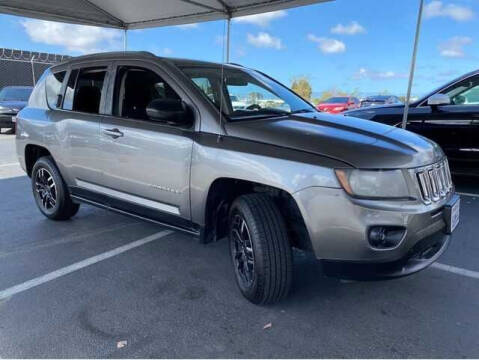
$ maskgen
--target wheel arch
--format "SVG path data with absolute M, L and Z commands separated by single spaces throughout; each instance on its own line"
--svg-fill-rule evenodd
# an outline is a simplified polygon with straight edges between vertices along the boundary
M 220 239 L 228 234 L 228 226 L 227 222 L 229 210 L 234 200 L 241 195 L 253 193 L 266 193 L 275 202 L 283 217 L 288 230 L 289 238 L 292 246 L 305 250 L 312 250 L 312 246 L 305 223 L 296 201 L 290 193 L 282 189 L 260 183 L 234 178 L 222 177 L 214 180 L 209 187 L 204 209 L 205 213 L 205 223 L 201 238 L 203 242 L 210 242 Z
M 51 156 L 51 155 L 50 151 L 46 148 L 42 146 L 34 144 L 27 144 L 25 147 L 25 163 L 26 171 L 28 176 L 31 177 L 33 167 L 38 159 L 44 156 Z

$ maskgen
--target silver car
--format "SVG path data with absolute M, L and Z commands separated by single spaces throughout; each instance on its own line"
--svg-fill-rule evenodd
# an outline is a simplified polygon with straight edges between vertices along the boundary
M 459 198 L 455 194 L 446 158 L 440 148 L 430 140 L 400 129 L 364 120 L 321 113 L 287 88 L 263 73 L 235 65 L 225 65 L 187 60 L 160 58 L 148 53 L 121 52 L 78 57 L 50 68 L 38 82 L 26 107 L 18 114 L 16 144 L 20 164 L 31 178 L 34 198 L 40 211 L 50 219 L 64 220 L 74 216 L 82 202 L 158 223 L 192 234 L 204 243 L 228 237 L 233 267 L 239 289 L 247 299 L 257 304 L 272 303 L 285 297 L 290 289 L 293 267 L 291 247 L 310 251 L 323 263 L 326 274 L 357 279 L 387 279 L 411 274 L 430 265 L 445 251 L 459 219 Z M 231 102 L 233 97 L 247 99 L 247 107 L 235 108 Z

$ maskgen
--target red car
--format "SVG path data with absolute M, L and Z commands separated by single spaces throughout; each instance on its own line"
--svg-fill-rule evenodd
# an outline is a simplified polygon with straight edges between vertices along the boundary
M 320 111 L 335 114 L 341 113 L 345 111 L 355 109 L 360 107 L 360 100 L 355 97 L 332 97 L 317 105 L 317 109 Z

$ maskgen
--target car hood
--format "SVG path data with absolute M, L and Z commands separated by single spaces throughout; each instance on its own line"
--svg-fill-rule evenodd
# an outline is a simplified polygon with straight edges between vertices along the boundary
M 17 109 L 18 111 L 22 109 L 26 106 L 27 102 L 23 101 L 7 100 L 5 101 L 0 101 L 0 106 L 8 108 L 14 110 L 12 109 Z
M 384 105 L 378 105 L 362 107 L 358 109 L 354 109 L 344 112 L 343 114 L 347 116 L 355 116 L 355 114 L 363 113 L 366 114 L 369 112 L 374 113 L 375 111 L 382 110 L 390 110 L 395 113 L 400 112 L 398 111 L 403 111 L 405 105 L 403 104 L 386 104 Z
M 402 129 L 366 120 L 351 117 L 337 116 L 320 113 L 310 113 L 269 119 L 232 122 L 226 123 L 226 129 L 229 136 L 244 138 L 255 141 L 316 154 L 338 160 L 356 168 L 375 169 L 413 168 L 430 164 L 439 161 L 444 155 L 439 146 L 433 142 L 423 137 Z
M 321 104 L 322 103 L 318 104 L 318 107 L 323 107 L 327 108 L 336 107 L 345 107 L 348 105 L 345 103 L 329 103 L 325 104 L 327 103 Z

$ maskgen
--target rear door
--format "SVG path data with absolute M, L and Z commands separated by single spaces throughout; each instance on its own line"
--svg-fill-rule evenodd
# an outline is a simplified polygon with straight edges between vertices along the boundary
M 103 187 L 98 189 L 117 201 L 115 207 L 127 207 L 126 210 L 134 212 L 145 212 L 146 217 L 162 219 L 176 217 L 190 219 L 189 187 L 191 159 L 194 129 L 187 129 L 150 120 L 146 113 L 146 107 L 154 98 L 163 98 L 180 99 L 181 89 L 159 67 L 139 61 L 116 62 L 115 80 L 111 84 L 111 103 L 110 114 L 102 119 L 100 132 L 101 142 L 101 156 L 105 162 Z
M 100 120 L 104 111 L 104 106 L 106 95 L 109 63 L 96 62 L 85 64 L 73 65 L 68 72 L 64 88 L 61 94 L 50 100 L 57 103 L 57 110 L 52 112 L 51 116 L 56 124 L 56 132 L 60 146 L 57 151 L 65 169 L 64 173 L 70 186 L 81 186 L 83 182 L 90 182 L 97 183 L 102 181 L 102 165 L 98 158 L 99 144 L 99 132 Z

